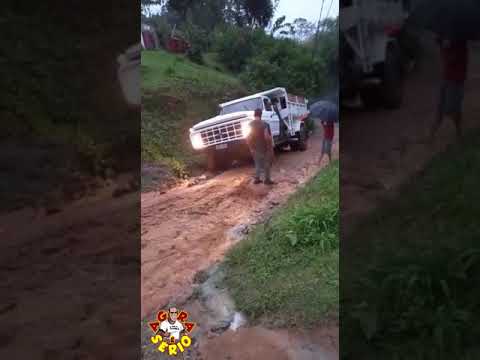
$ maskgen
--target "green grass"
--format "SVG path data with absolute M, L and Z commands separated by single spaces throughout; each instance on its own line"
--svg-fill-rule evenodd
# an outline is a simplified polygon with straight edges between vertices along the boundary
M 215 70 L 207 66 L 197 65 L 181 55 L 175 55 L 161 51 L 142 51 L 142 125 L 141 129 L 142 145 L 142 161 L 165 166 L 178 177 L 184 177 L 189 175 L 191 169 L 201 163 L 203 159 L 191 149 L 187 130 L 196 123 L 214 116 L 218 112 L 218 103 L 245 95 L 245 91 L 239 80 L 229 75 Z
M 213 69 L 221 72 L 226 74 L 230 73 L 230 72 L 225 65 L 220 62 L 218 58 L 218 54 L 214 52 L 209 52 L 211 53 L 205 53 L 203 56 L 203 63 L 207 66 Z
M 445 153 L 437 155 L 420 176 L 405 187 L 399 199 L 380 210 L 361 226 L 352 238 L 343 240 L 341 273 L 342 349 L 344 359 L 395 359 L 399 360 L 460 359 L 480 359 L 478 343 L 480 336 L 480 326 L 477 320 L 480 313 L 480 289 L 477 284 L 480 277 L 480 253 L 478 217 L 480 210 L 479 176 L 480 172 L 480 133 L 471 134 L 461 145 L 452 145 Z
M 228 254 L 226 264 L 227 272 L 226 283 L 230 289 L 237 307 L 254 321 L 261 321 L 279 326 L 287 326 L 298 325 L 307 327 L 325 320 L 337 317 L 339 276 L 338 272 L 339 248 L 338 222 L 339 218 L 339 164 L 335 162 L 324 170 L 290 199 L 286 206 L 276 212 L 268 223 L 257 227 L 248 238 L 240 243 Z
M 161 89 L 165 89 L 190 93 L 201 94 L 219 93 L 224 91 L 228 92 L 229 88 L 237 88 L 242 86 L 239 80 L 229 75 L 213 69 L 209 67 L 196 64 L 192 62 L 182 55 L 175 55 L 161 50 L 155 51 L 147 51 L 142 51 L 142 89 L 154 91 Z

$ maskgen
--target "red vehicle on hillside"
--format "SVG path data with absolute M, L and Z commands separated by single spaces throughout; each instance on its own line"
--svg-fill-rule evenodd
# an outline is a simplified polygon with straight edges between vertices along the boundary
M 186 52 L 190 47 L 190 43 L 186 40 L 176 31 L 174 27 L 168 40 L 166 46 L 168 51 L 172 52 L 173 53 L 178 53 L 182 54 Z

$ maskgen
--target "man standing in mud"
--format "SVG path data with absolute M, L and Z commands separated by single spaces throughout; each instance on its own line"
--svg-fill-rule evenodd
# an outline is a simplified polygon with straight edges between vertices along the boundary
M 262 113 L 262 109 L 256 109 L 254 114 L 255 120 L 251 122 L 251 132 L 246 140 L 255 163 L 255 173 L 254 184 L 259 184 L 261 181 L 260 177 L 262 172 L 264 173 L 264 184 L 269 185 L 273 185 L 274 183 L 270 177 L 270 171 L 274 156 L 272 137 L 269 125 L 261 120 Z
M 462 137 L 462 106 L 464 94 L 464 86 L 466 78 L 468 63 L 468 46 L 466 40 L 455 40 L 440 38 L 438 40 L 441 49 L 441 53 L 443 65 L 443 80 L 440 95 L 440 99 L 435 119 L 430 133 L 429 142 L 432 143 L 435 134 L 441 125 L 445 117 L 451 118 L 455 125 L 458 139 Z

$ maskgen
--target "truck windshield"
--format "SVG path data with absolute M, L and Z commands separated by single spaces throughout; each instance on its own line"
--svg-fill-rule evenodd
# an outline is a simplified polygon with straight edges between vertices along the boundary
M 223 107 L 220 111 L 220 115 L 223 115 L 241 111 L 253 111 L 257 109 L 258 108 L 263 109 L 263 104 L 261 98 L 255 98 L 253 99 L 245 100 L 240 102 L 231 104 Z

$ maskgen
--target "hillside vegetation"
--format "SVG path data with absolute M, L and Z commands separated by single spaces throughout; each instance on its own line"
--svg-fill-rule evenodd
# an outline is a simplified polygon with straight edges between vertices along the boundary
M 161 50 L 156 51 L 143 51 L 142 56 L 142 124 L 141 128 L 142 144 L 142 163 L 147 164 L 152 163 L 166 167 L 171 172 L 178 177 L 185 177 L 192 168 L 201 161 L 201 157 L 193 152 L 188 138 L 188 129 L 196 123 L 216 115 L 219 103 L 227 100 L 246 95 L 246 91 L 239 80 L 228 74 L 220 72 L 211 67 L 195 64 L 183 56 L 171 54 Z
M 315 98 L 330 92 L 337 80 L 335 67 L 338 45 L 338 20 L 333 18 L 322 19 L 318 26 L 303 19 L 297 19 L 292 23 L 287 23 L 285 15 L 273 21 L 280 0 L 244 1 L 218 0 L 193 1 L 160 0 L 156 1 L 142 1 L 142 23 L 149 25 L 156 33 L 161 48 L 166 50 L 172 36 L 187 41 L 190 46 L 182 56 L 161 51 L 144 51 L 142 62 L 143 109 L 142 114 L 142 162 L 145 168 L 162 168 L 181 179 L 196 170 L 200 158 L 192 153 L 188 138 L 188 128 L 195 123 L 216 115 L 218 103 L 279 86 L 287 88 L 289 92 Z M 150 12 L 152 3 L 164 5 L 161 12 Z M 142 178 L 148 182 L 150 177 L 144 171 Z

